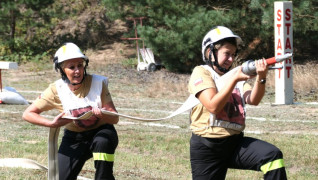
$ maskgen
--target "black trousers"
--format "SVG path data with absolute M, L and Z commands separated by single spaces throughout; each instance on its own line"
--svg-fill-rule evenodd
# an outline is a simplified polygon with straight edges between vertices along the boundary
M 264 141 L 249 137 L 244 137 L 242 132 L 241 134 L 222 139 L 214 138 L 205 138 L 192 134 L 190 142 L 190 154 L 192 174 L 193 180 L 223 180 L 225 179 L 228 168 L 261 171 L 264 173 L 264 179 L 269 180 L 283 180 L 287 179 L 282 153 L 278 148 L 271 144 Z
M 115 150 L 118 144 L 118 138 L 117 133 L 113 125 L 106 124 L 96 129 L 83 132 L 74 132 L 67 130 L 64 131 L 64 135 L 60 146 L 58 154 L 59 170 L 59 180 L 76 180 L 79 173 L 87 160 L 93 157 L 94 159 L 94 165 L 96 170 L 95 175 L 95 180 L 111 180 L 115 179 L 113 175 L 113 170 L 114 156 Z

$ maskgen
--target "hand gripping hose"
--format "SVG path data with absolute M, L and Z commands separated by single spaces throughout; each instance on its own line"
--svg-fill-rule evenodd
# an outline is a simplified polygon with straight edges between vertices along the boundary
M 254 60 L 249 60 L 245 62 L 242 65 L 242 72 L 247 75 L 256 75 L 256 71 L 255 62 Z M 288 59 L 292 57 L 292 54 L 290 53 L 288 53 L 284 55 L 281 55 L 274 57 L 266 59 L 267 64 L 269 65 L 273 65 L 279 62 L 281 62 L 286 59 Z

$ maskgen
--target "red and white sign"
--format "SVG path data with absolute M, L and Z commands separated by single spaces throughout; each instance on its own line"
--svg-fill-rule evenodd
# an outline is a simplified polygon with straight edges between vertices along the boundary
M 274 17 L 275 41 L 275 55 L 282 55 L 288 53 L 293 53 L 293 21 L 292 1 L 281 1 L 274 3 L 274 13 L 275 13 Z M 293 89 L 293 59 L 292 57 L 284 61 L 275 65 L 278 66 L 283 66 L 283 68 L 275 70 L 275 104 L 293 104 L 293 96 L 294 98 Z

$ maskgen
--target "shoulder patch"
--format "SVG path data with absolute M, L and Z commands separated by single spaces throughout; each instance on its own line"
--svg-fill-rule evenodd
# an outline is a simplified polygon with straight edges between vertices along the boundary
M 203 83 L 203 79 L 201 78 L 199 78 L 194 81 L 194 86 L 196 86 L 202 83 Z

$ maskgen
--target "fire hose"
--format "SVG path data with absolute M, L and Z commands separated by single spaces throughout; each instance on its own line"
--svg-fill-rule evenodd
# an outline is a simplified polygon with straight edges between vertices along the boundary
M 60 128 L 50 128 L 48 140 L 48 168 L 40 164 L 35 161 L 29 159 L 19 158 L 8 158 L 0 159 L 0 167 L 20 167 L 25 168 L 47 170 L 48 172 L 48 180 L 59 180 L 58 161 L 57 155 L 58 151 L 58 139 Z M 168 116 L 163 118 L 159 118 L 155 119 L 135 117 L 118 113 L 102 110 L 102 113 L 110 115 L 122 117 L 134 120 L 147 122 L 160 121 L 171 118 L 182 113 L 191 109 L 195 106 L 201 102 L 195 97 L 192 93 L 185 102 L 175 111 Z M 217 86 L 218 90 L 222 89 L 228 79 L 232 77 L 235 72 L 237 72 L 238 68 L 242 68 L 242 72 L 248 75 L 255 75 L 256 71 L 254 60 L 249 60 L 242 64 L 243 67 L 239 66 L 233 69 L 219 78 L 219 81 L 224 83 Z M 292 54 L 284 54 L 286 55 L 278 56 L 266 59 L 267 65 L 272 65 L 276 63 L 281 62 L 286 59 L 292 58 Z M 63 118 L 75 119 L 79 120 L 83 119 L 87 119 L 94 114 L 90 111 L 79 117 L 65 116 Z M 80 176 L 79 175 L 78 179 L 88 179 Z

